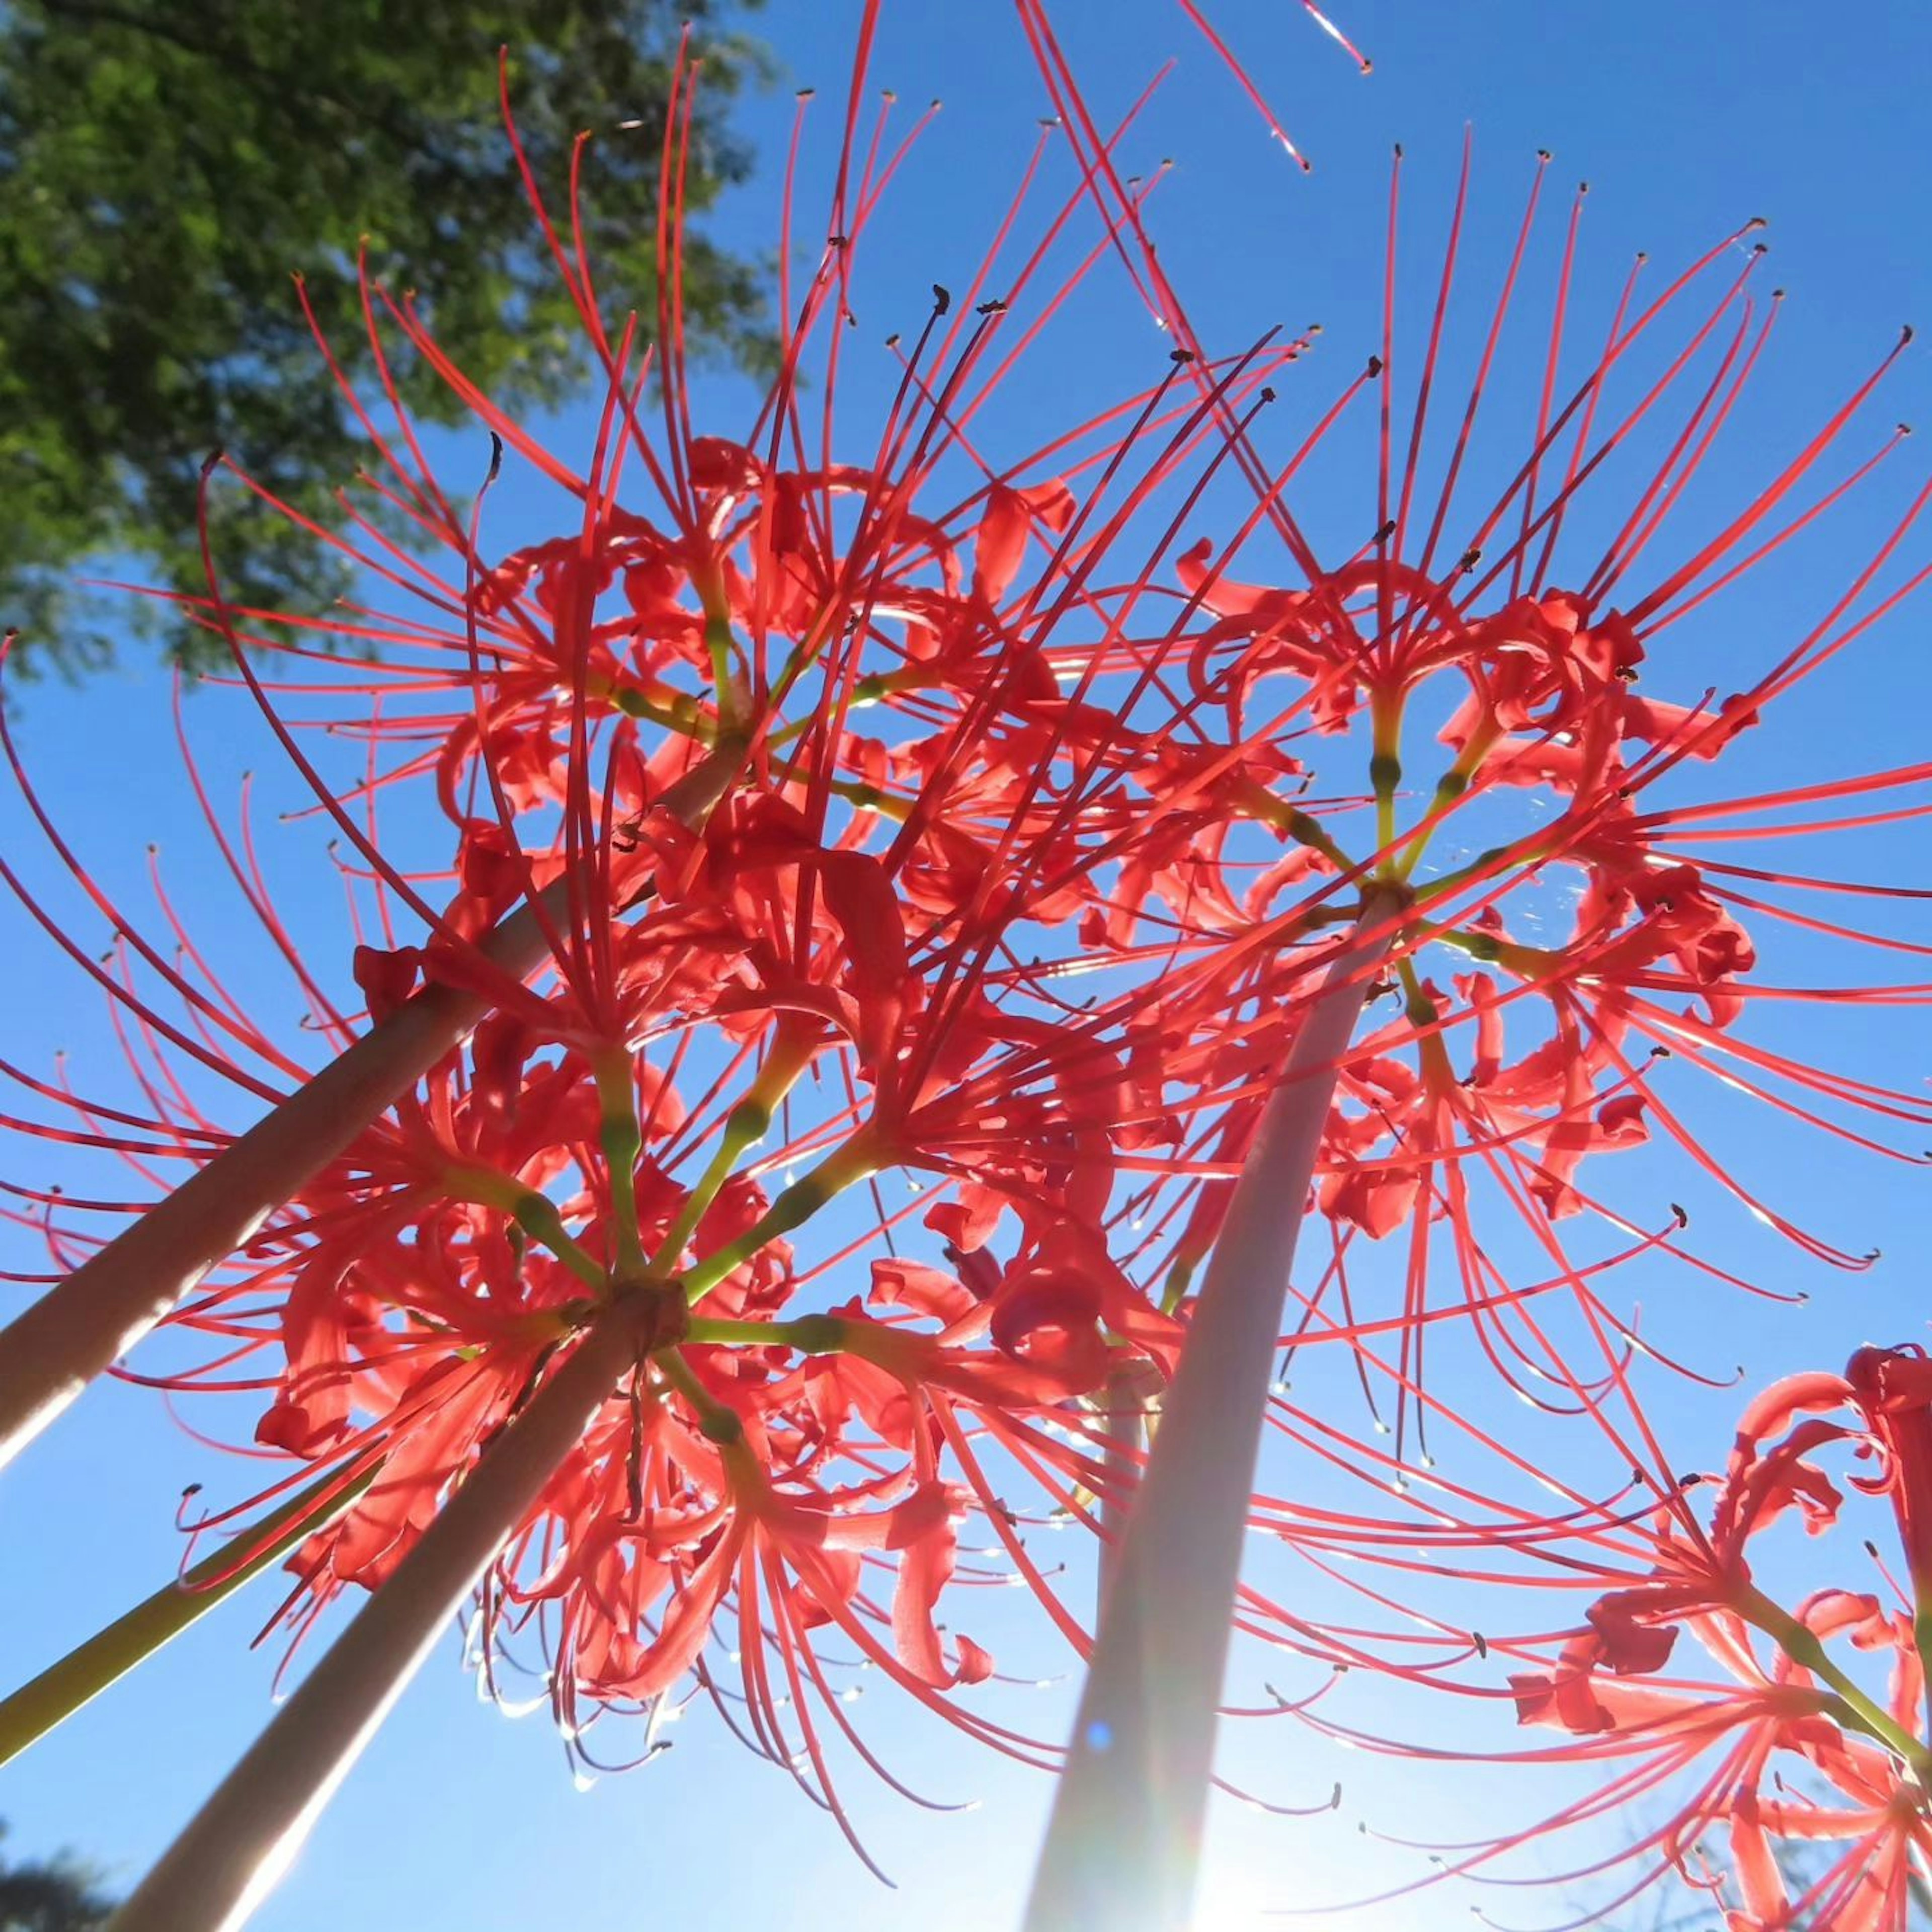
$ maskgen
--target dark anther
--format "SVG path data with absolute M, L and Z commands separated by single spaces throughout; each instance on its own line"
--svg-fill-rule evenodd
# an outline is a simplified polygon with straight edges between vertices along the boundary
M 934 283 L 932 286 L 937 315 L 944 316 L 949 311 L 952 299 L 950 290 L 942 285 Z
M 994 298 L 979 304 L 976 313 L 983 316 L 996 316 L 1006 312 L 1008 304 L 1002 298 Z
M 203 460 L 200 467 L 200 474 L 202 479 L 207 478 L 222 460 L 225 452 L 221 446 L 218 446 L 211 450 Z
M 490 434 L 491 458 L 484 482 L 485 488 L 494 483 L 500 472 L 504 451 L 504 445 L 500 436 L 492 430 Z
M 1381 357 L 1372 355 L 1368 359 L 1366 374 L 1371 378 L 1380 376 L 1383 366 Z
M 834 250 L 843 250 L 848 246 L 848 238 L 842 233 L 835 233 L 827 237 L 827 248 Z
M 1394 536 L 1398 525 L 1394 519 L 1390 519 L 1378 526 L 1372 541 L 1378 544 L 1385 543 Z
M 1464 573 L 1472 571 L 1480 560 L 1482 554 L 1480 547 L 1472 546 L 1463 553 L 1458 566 L 1459 571 Z
M 1489 1654 L 1489 1648 L 1486 1640 L 1481 1633 L 1472 1631 L 1471 1634 L 1480 1658 L 1486 1660 Z
M 1169 358 L 1173 364 L 1184 365 L 1191 363 L 1196 359 L 1192 351 L 1184 348 L 1176 348 L 1170 352 Z
M 1672 1211 L 1680 1230 L 1688 1228 L 1690 1218 L 1687 1210 L 1680 1204 L 1674 1202 L 1670 1204 Z
M 1276 398 L 1276 392 L 1270 386 L 1265 387 L 1261 391 L 1259 399 L 1262 404 L 1270 404 Z

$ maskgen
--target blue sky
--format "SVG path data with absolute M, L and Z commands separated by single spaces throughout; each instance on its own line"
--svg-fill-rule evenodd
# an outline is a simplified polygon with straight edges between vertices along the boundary
M 1504 0 L 1464 7 L 1337 0 L 1336 15 L 1376 63 L 1366 80 L 1286 0 L 1230 0 L 1213 13 L 1316 168 L 1306 179 L 1282 157 L 1178 9 L 1160 0 L 1067 0 L 1056 12 L 1090 99 L 1117 110 L 1170 52 L 1180 57 L 1136 145 L 1142 166 L 1172 157 L 1150 223 L 1198 324 L 1231 344 L 1275 322 L 1324 326 L 1304 372 L 1322 400 L 1374 343 L 1390 146 L 1406 144 L 1405 232 L 1439 232 L 1467 124 L 1476 130 L 1471 260 L 1492 263 L 1506 243 L 1539 147 L 1554 150 L 1552 193 L 1587 178 L 1588 277 L 1615 278 L 1636 248 L 1673 264 L 1761 214 L 1787 299 L 1744 426 L 1714 482 L 1766 469 L 1886 350 L 1902 320 L 1932 317 L 1932 167 L 1922 106 L 1932 70 L 1932 14 L 1894 4 L 1555 4 Z M 983 1761 L 912 1718 L 881 1712 L 875 1734 L 938 1795 L 982 1801 L 965 1816 L 926 1815 L 852 1781 L 866 1834 L 902 1889 L 883 1892 L 793 1790 L 695 1713 L 662 1762 L 579 1792 L 542 1714 L 513 1724 L 475 1702 L 452 1642 L 405 1699 L 258 1923 L 268 1932 L 396 1924 L 611 1928 L 768 1922 L 787 1928 L 967 1928 L 1012 1922 L 1045 1810 L 1044 1782 Z M 244 1596 L 0 1777 L 0 1808 L 21 1851 L 73 1844 L 124 1882 L 159 1850 L 265 1718 L 275 1654 L 246 1648 L 264 1608 Z M 184 1484 L 235 1478 L 137 1390 L 97 1390 L 0 1486 L 0 1654 L 23 1676 L 172 1572 L 173 1501 Z M 1016 29 L 992 0 L 890 0 L 874 76 L 912 104 L 941 94 L 946 109 L 910 164 L 880 230 L 883 256 L 913 296 L 970 268 L 1045 108 Z M 1760 1370 L 1840 1359 L 1858 1340 L 1920 1333 L 1915 1252 L 1932 1228 L 1920 1174 L 1859 1168 L 1766 1132 L 1761 1154 L 1779 1186 L 1888 1256 L 1856 1280 L 1810 1271 L 1814 1306 L 1780 1316 L 1721 1301 L 1667 1311 L 1673 1337 Z M 1270 1795 L 1312 1801 L 1344 1778 L 1342 1812 L 1304 1826 L 1226 1810 L 1216 1821 L 1209 1924 L 1246 1924 L 1254 1907 L 1372 1887 L 1393 1862 L 1357 1826 L 1530 1812 L 1534 1792 L 1348 1762 L 1276 1728 L 1262 1757 Z M 88 856 L 134 896 L 150 838 L 183 854 L 170 880 L 192 906 L 201 892 L 193 817 L 168 762 L 163 679 L 136 658 L 79 692 L 34 692 L 21 734 L 56 812 Z M 1808 698 L 1801 729 L 1778 740 L 1778 769 L 1820 776 L 1924 755 L 1928 688 L 1923 604 Z M 715 224 L 733 246 L 766 248 L 793 84 L 816 83 L 823 134 L 844 82 L 850 0 L 774 0 L 758 21 L 786 68 L 786 83 L 744 106 L 743 128 L 769 166 Z M 1022 377 L 1007 406 L 1046 412 L 1084 382 L 1102 394 L 1139 385 L 1161 347 L 1117 277 L 1100 274 L 1038 378 Z M 34 1066 L 100 1034 L 93 999 L 22 920 L 4 924 L 16 996 L 0 1027 L 0 1052 Z M 1714 665 L 1748 661 L 1788 616 L 1781 584 L 1738 599 L 1724 632 L 1697 640 Z M 1718 1453 L 1735 1398 L 1670 1398 L 1690 1457 Z M 1854 1015 L 1840 1043 L 1904 1081 L 1923 1074 L 1923 1028 L 1913 1066 Z M 863 316 L 856 383 L 884 380 L 880 338 L 922 315 L 891 312 Z M 1915 352 L 1892 384 L 1882 418 L 1927 414 L 1927 364 Z M 270 760 L 267 747 L 243 752 L 211 713 L 205 732 L 218 770 Z M 1792 1277 L 1798 1264 L 1748 1228 L 1724 1251 Z M 742 398 L 719 376 L 700 395 L 726 433 L 743 417 Z M 1442 1895 L 1362 1924 L 1431 1923 L 1466 1901 Z M 1932 866 L 1904 838 L 1879 856 L 1921 882 Z M 584 412 L 565 412 L 550 431 L 560 448 L 589 439 Z M 327 884 L 296 886 L 298 917 L 328 911 Z M 1426 301 L 1429 241 L 1411 262 L 1410 308 Z M 1747 1147 L 1760 1131 L 1748 1114 L 1713 1125 Z M 16 810 L 3 821 L 10 852 L 31 846 Z

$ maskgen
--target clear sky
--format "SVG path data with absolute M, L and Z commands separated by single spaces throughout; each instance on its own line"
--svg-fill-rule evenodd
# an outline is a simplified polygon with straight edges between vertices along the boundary
M 1472 260 L 1492 262 L 1510 232 L 1539 147 L 1555 151 L 1552 190 L 1591 181 L 1585 243 L 1599 283 L 1643 248 L 1665 265 L 1688 259 L 1754 214 L 1770 218 L 1775 280 L 1789 290 L 1745 430 L 1714 475 L 1744 478 L 1789 450 L 1915 316 L 1932 322 L 1932 164 L 1923 107 L 1932 74 L 1932 10 L 1886 0 L 1552 2 L 1335 0 L 1336 16 L 1376 62 L 1364 80 L 1288 0 L 1223 0 L 1213 14 L 1316 168 L 1305 179 L 1271 143 L 1224 71 L 1169 0 L 1064 0 L 1056 10 L 1090 99 L 1117 112 L 1170 52 L 1180 61 L 1132 146 L 1142 168 L 1174 158 L 1150 222 L 1203 332 L 1232 344 L 1272 322 L 1324 323 L 1307 414 L 1373 345 L 1390 143 L 1406 144 L 1408 232 L 1439 232 L 1467 124 L 1476 130 Z M 410 1691 L 258 1923 L 266 1932 L 335 1932 L 339 1927 L 652 1928 L 770 1924 L 790 1932 L 945 1931 L 1012 1923 L 1048 1796 L 1044 1780 L 974 1758 L 957 1740 L 880 1711 L 873 1733 L 937 1796 L 983 1801 L 965 1816 L 928 1815 L 850 1780 L 862 1826 L 902 1890 L 881 1890 L 792 1788 L 696 1712 L 664 1761 L 580 1793 L 542 1714 L 511 1724 L 476 1702 L 452 1642 Z M 22 1852 L 72 1844 L 125 1882 L 159 1850 L 263 1720 L 278 1652 L 248 1649 L 266 1605 L 244 1594 L 23 1760 L 0 1772 L 0 1810 Z M 8 1474 L 0 1502 L 0 1658 L 22 1677 L 172 1573 L 174 1499 L 189 1481 L 235 1486 L 232 1466 L 176 1429 L 152 1396 L 100 1389 Z M 1002 207 L 1046 104 L 1018 34 L 1000 0 L 890 0 L 874 76 L 911 104 L 943 94 L 946 109 L 907 168 L 881 235 L 910 290 L 965 274 Z M 1924 1175 L 1858 1168 L 1766 1136 L 1775 1184 L 1888 1259 L 1853 1282 L 1809 1270 L 1748 1228 L 1724 1251 L 1819 1292 L 1810 1309 L 1778 1316 L 1723 1298 L 1674 1311 L 1674 1334 L 1722 1375 L 1742 1353 L 1756 1372 L 1839 1361 L 1856 1342 L 1923 1333 Z M 1312 1802 L 1343 1778 L 1342 1810 L 1311 1822 L 1219 1817 L 1207 1924 L 1245 1925 L 1254 1909 L 1372 1887 L 1403 1863 L 1356 1829 L 1529 1816 L 1534 1791 L 1350 1761 L 1276 1725 L 1259 1758 L 1270 1796 Z M 192 908 L 206 854 L 169 760 L 164 679 L 136 656 L 80 692 L 33 692 L 22 736 L 52 805 L 83 850 L 136 896 L 147 840 L 181 841 L 170 882 Z M 1928 745 L 1925 602 L 1808 699 L 1801 729 L 1779 740 L 1779 770 L 1820 776 L 1923 757 Z M 844 85 L 852 0 L 773 0 L 755 22 L 774 45 L 785 80 L 742 115 L 764 167 L 715 224 L 733 246 L 766 249 L 794 85 L 818 85 L 823 134 Z M 13 997 L 0 1011 L 0 1052 L 32 1065 L 100 1036 L 95 1003 L 10 910 L 0 924 Z M 1103 272 L 1047 369 L 1119 392 L 1146 380 L 1152 333 L 1118 277 Z M 1788 614 L 1769 591 L 1732 606 L 1733 631 L 1699 638 L 1716 683 Z M 1736 1397 L 1669 1398 L 1689 1460 L 1720 1454 Z M 882 380 L 884 334 L 923 319 L 911 307 L 862 316 L 853 359 Z M 1928 414 L 1926 362 L 1913 353 L 1880 418 Z M 1924 1028 L 1912 1068 L 1854 1024 L 1844 1043 L 1900 1081 L 1924 1072 Z M 1361 1924 L 1460 1922 L 1466 1899 L 1442 1894 Z M 702 392 L 724 434 L 743 420 L 742 398 L 721 377 Z M 216 769 L 270 760 L 206 729 Z M 1922 884 L 1932 863 L 1906 838 L 1881 857 Z M 0 834 L 36 865 L 20 812 L 10 809 Z M 560 447 L 591 433 L 580 410 L 553 426 Z M 1412 315 L 1427 298 L 1426 249 L 1409 275 Z M 1011 406 L 1047 410 L 1054 396 L 1022 383 Z M 1500 1709 L 1490 1744 L 1515 1742 Z

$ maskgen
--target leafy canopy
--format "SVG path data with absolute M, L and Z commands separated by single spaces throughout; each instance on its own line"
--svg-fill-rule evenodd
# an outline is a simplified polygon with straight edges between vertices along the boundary
M 496 49 L 508 44 L 518 128 L 547 191 L 565 181 L 572 137 L 586 128 L 586 225 L 601 278 L 650 312 L 658 158 L 678 32 L 693 20 L 705 58 L 686 196 L 700 212 L 748 166 L 721 125 L 731 94 L 764 66 L 757 44 L 712 23 L 728 0 L 452 0 L 404 8 L 374 0 L 14 0 L 0 20 L 0 622 L 20 628 L 26 653 L 75 666 L 98 660 L 128 605 L 77 588 L 76 568 L 130 572 L 192 596 L 205 587 L 195 530 L 196 474 L 210 449 L 225 446 L 268 488 L 326 524 L 340 517 L 332 493 L 352 476 L 360 446 L 300 312 L 290 275 L 302 272 L 321 321 L 352 374 L 365 368 L 353 270 L 364 236 L 374 274 L 417 302 L 454 359 L 510 406 L 554 403 L 584 374 L 581 340 L 525 202 L 496 108 Z M 224 592 L 238 603 L 312 608 L 342 593 L 344 574 L 321 545 L 239 490 L 221 508 L 219 552 Z M 685 254 L 683 299 L 698 346 L 752 361 L 763 351 L 763 278 L 755 266 L 693 239 Z M 460 414 L 439 386 L 400 370 L 406 397 L 430 421 Z M 209 647 L 199 634 L 149 603 L 145 622 L 189 659 Z
M 0 1847 L 0 1932 L 92 1932 L 104 1925 L 112 1906 L 94 1888 L 94 1876 L 88 1869 L 64 1854 L 50 1861 L 24 1864 L 10 1862 Z M 0 1823 L 0 1839 L 5 1836 L 5 1826 Z

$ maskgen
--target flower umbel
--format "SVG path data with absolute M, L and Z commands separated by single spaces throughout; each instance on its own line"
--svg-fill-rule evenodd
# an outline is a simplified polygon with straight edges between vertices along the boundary
M 163 897 L 150 938 L 31 807 L 112 948 L 62 941 L 108 995 L 130 1084 L 106 1102 L 10 1068 L 30 1133 L 119 1156 L 139 1178 L 96 1198 L 20 1190 L 14 1214 L 70 1278 L 8 1334 L 0 1435 L 42 1421 L 140 1329 L 165 1332 L 120 1372 L 212 1414 L 278 1479 L 196 1529 L 231 1530 L 259 1510 L 214 1570 L 190 1570 L 211 1598 L 274 1548 L 288 1592 L 270 1626 L 305 1640 L 334 1604 L 358 1606 L 344 1634 L 126 1909 L 124 1931 L 237 1922 L 437 1634 L 464 1615 L 469 1661 L 502 1703 L 548 1702 L 580 1772 L 657 1756 L 701 1706 L 829 1810 L 856 1846 L 844 1774 L 854 1758 L 902 1790 L 857 1694 L 902 1691 L 976 1742 L 1066 1774 L 1033 1923 L 1169 1928 L 1185 1922 L 1236 1630 L 1321 1677 L 1313 1690 L 1226 1694 L 1311 1731 L 1358 1739 L 1335 1708 L 1342 1672 L 1366 1669 L 1559 1727 L 1556 1751 L 1514 1754 L 1611 1767 L 1599 1815 L 1718 1762 L 1680 1817 L 1631 1856 L 1696 1875 L 1699 1832 L 1736 1848 L 1742 1928 L 1787 1924 L 1822 1901 L 1881 1926 L 1922 1847 L 1925 1365 L 1890 1350 L 1754 1405 L 1712 1507 L 1682 1488 L 1641 1397 L 1652 1364 L 1684 1365 L 1630 1285 L 1750 1286 L 1702 1244 L 1706 1207 L 1744 1206 L 1805 1259 L 1857 1269 L 1864 1246 L 1708 1109 L 1718 1082 L 1832 1151 L 1919 1160 L 1932 1108 L 1898 1076 L 1841 1065 L 1780 1012 L 1897 1026 L 1928 998 L 1922 936 L 1845 913 L 1904 918 L 1926 895 L 1874 879 L 1886 829 L 1922 818 L 1932 764 L 1864 772 L 1856 748 L 1802 729 L 1810 695 L 1932 572 L 1906 554 L 1932 485 L 1907 489 L 1871 554 L 1809 610 L 1749 601 L 1900 469 L 1892 432 L 1859 441 L 1897 350 L 1750 483 L 1724 466 L 1768 350 L 1756 223 L 1652 290 L 1640 270 L 1597 320 L 1577 266 L 1580 198 L 1560 224 L 1559 263 L 1540 308 L 1530 298 L 1545 170 L 1505 250 L 1499 287 L 1463 328 L 1466 156 L 1418 352 L 1400 322 L 1394 188 L 1378 353 L 1310 402 L 1314 334 L 1223 344 L 1191 316 L 1150 238 L 1159 178 L 1128 177 L 1137 105 L 1103 130 L 1036 0 L 1016 1 L 1055 118 L 948 283 L 900 284 L 887 192 L 899 192 L 931 117 L 863 104 L 880 8 L 864 8 L 821 204 L 808 188 L 820 110 L 801 100 L 781 214 L 776 374 L 740 414 L 724 418 L 687 366 L 680 62 L 662 176 L 664 252 L 650 314 L 615 315 L 568 210 L 529 178 L 602 380 L 583 449 L 561 455 L 509 419 L 437 348 L 432 317 L 364 278 L 368 473 L 344 493 L 367 601 L 322 614 L 237 608 L 218 568 L 221 494 L 259 479 L 211 462 L 208 588 L 192 614 L 233 647 L 228 692 L 297 778 L 350 910 L 332 952 L 189 767 L 224 867 L 299 992 L 310 1042 L 254 1021 Z M 1898 1603 L 1772 1589 L 1755 1561 L 1766 1527 L 1842 1500 L 1817 1457 L 1863 1457 L 1906 1555 Z M 1165 337 L 1098 404 L 1072 379 L 1060 421 L 1053 332 L 1120 268 Z M 1001 1705 L 1041 1637 L 1091 1662 L 1064 1750 Z M 472 412 L 474 466 L 438 476 L 392 373 L 413 360 Z M 1809 1903 L 1778 1896 L 1766 1849 L 1841 1832 L 1850 1863 Z M 1478 1592 L 1554 1584 L 1590 1595 L 1556 1633 L 1457 1607 Z M 1729 1682 L 1666 1675 L 1694 1636 Z

